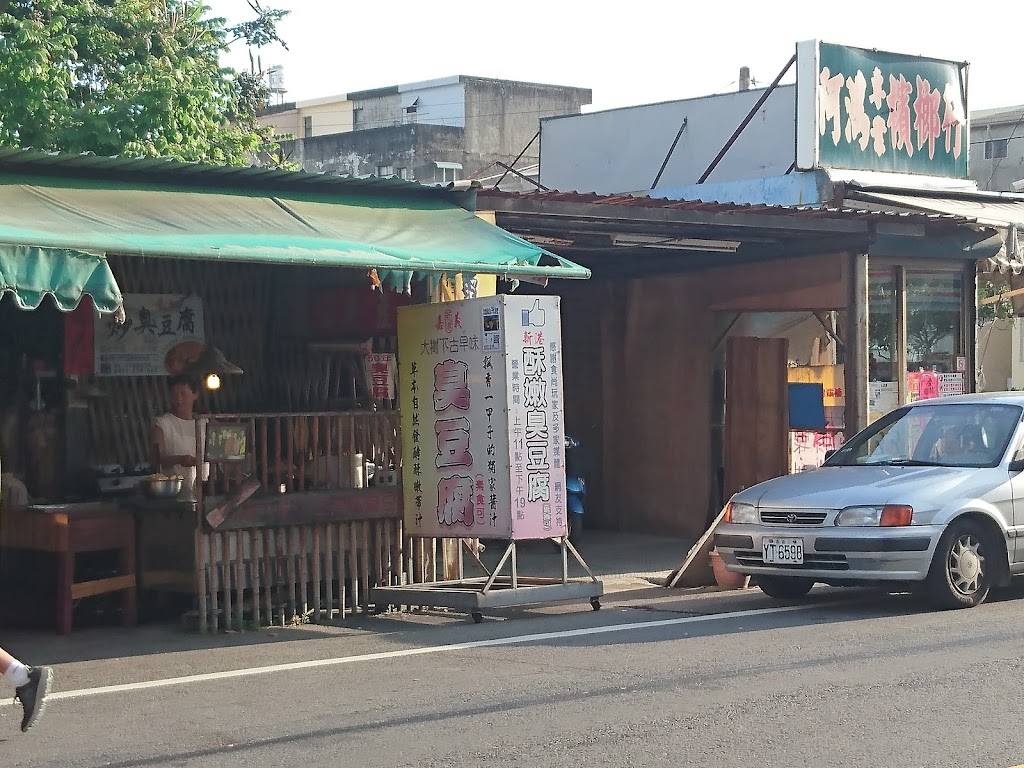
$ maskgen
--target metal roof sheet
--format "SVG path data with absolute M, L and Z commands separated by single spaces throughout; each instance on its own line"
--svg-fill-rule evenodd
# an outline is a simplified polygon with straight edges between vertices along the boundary
M 699 200 L 678 200 L 630 195 L 601 195 L 594 193 L 562 192 L 555 191 L 522 193 L 489 189 L 482 189 L 477 192 L 478 200 L 497 199 L 512 199 L 543 202 L 595 204 L 621 207 L 665 209 L 713 213 L 743 213 L 785 215 L 822 218 L 897 221 L 904 221 L 909 224 L 940 222 L 951 224 L 971 223 L 971 219 L 967 216 L 950 213 L 915 211 L 880 211 L 824 206 L 792 206 L 711 202 Z
M 289 190 L 336 196 L 351 194 L 382 194 L 396 197 L 445 199 L 472 210 L 472 196 L 463 191 L 445 187 L 427 186 L 397 178 L 356 178 L 301 171 L 289 171 L 257 166 L 231 166 L 153 158 L 106 157 L 89 153 L 79 154 L 42 152 L 34 149 L 0 147 L 0 174 L 30 174 L 165 184 L 183 184 L 194 188 L 199 186 L 230 187 L 248 190 Z

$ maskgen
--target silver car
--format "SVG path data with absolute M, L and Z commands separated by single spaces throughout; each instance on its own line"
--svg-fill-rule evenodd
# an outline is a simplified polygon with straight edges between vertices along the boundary
M 923 589 L 937 606 L 970 608 L 983 602 L 992 587 L 1008 585 L 1011 576 L 1024 571 L 1024 393 L 995 393 L 928 400 L 898 409 L 870 425 L 828 458 L 821 468 L 764 482 L 735 494 L 728 504 L 713 541 L 728 570 L 751 575 L 766 595 L 790 599 L 806 594 L 816 582 L 837 585 L 881 584 L 896 590 Z

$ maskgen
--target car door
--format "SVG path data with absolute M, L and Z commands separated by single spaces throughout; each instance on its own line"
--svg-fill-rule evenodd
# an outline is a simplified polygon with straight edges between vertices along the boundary
M 1015 563 L 1024 563 L 1024 472 L 1016 471 L 1010 471 L 1009 486 L 1012 497 L 1012 524 L 1009 529 L 1011 537 L 1011 560 Z M 1024 440 L 1018 440 L 1016 449 L 1012 455 L 1015 460 L 1024 459 Z M 998 500 L 993 499 L 993 503 L 999 506 Z M 995 494 L 999 495 L 998 488 Z

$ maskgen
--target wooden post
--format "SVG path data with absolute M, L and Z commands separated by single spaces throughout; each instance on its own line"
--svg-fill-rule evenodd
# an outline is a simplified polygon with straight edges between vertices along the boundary
M 344 522 L 337 525 L 337 563 L 338 585 L 339 619 L 344 620 L 346 613 L 346 577 L 347 573 L 346 562 L 346 530 L 347 526 Z
M 358 554 L 357 531 L 358 527 L 358 523 L 354 522 L 346 523 L 349 547 L 349 562 L 348 566 L 350 575 L 351 605 L 354 613 L 359 605 L 359 572 L 360 568 Z
M 261 582 L 260 571 L 262 564 L 262 530 L 257 529 L 251 532 L 250 570 L 252 582 L 253 623 L 257 629 L 262 626 L 261 615 Z
M 273 624 L 274 588 L 276 583 L 274 569 L 273 529 L 268 528 L 263 531 L 262 540 L 262 554 L 265 580 L 264 587 L 264 606 L 268 626 Z
M 334 531 L 334 523 L 329 523 L 324 526 L 323 543 L 323 555 L 325 567 L 324 579 L 325 581 L 325 596 L 327 619 L 329 622 L 333 620 L 333 610 L 334 594 L 333 585 L 334 577 L 333 544 L 336 538 Z
M 963 353 L 966 358 L 966 369 L 964 373 L 965 393 L 973 393 L 978 391 L 977 373 L 982 362 L 979 358 L 978 341 L 978 296 L 979 278 L 976 262 L 970 260 L 964 268 L 962 310 Z M 999 385 L 1000 390 L 1006 385 Z
M 252 530 L 240 530 L 235 533 L 235 541 L 236 549 L 234 561 L 234 566 L 236 583 L 235 587 L 236 591 L 235 604 L 237 616 L 237 621 L 235 628 L 242 629 L 244 621 L 244 592 L 245 588 L 244 569 L 245 555 L 244 548 L 245 540 L 251 538 Z
M 317 623 L 321 621 L 322 604 L 321 599 L 322 578 L 321 565 L 321 526 L 315 523 L 312 527 L 312 563 L 313 609 L 313 621 Z
M 847 338 L 846 342 L 845 381 L 847 389 L 846 408 L 846 430 L 848 438 L 868 425 L 869 328 L 868 289 L 868 253 L 852 253 L 848 258 Z
M 895 292 L 894 330 L 892 335 L 893 343 L 892 351 L 895 363 L 895 368 L 893 372 L 897 382 L 898 404 L 903 405 L 909 401 L 908 382 L 907 374 L 908 370 L 907 339 L 907 311 L 906 268 L 898 265 L 893 272 Z
M 198 607 L 198 616 L 199 630 L 202 634 L 207 632 L 209 619 L 208 610 L 207 563 L 207 550 L 205 542 L 205 535 L 201 527 L 197 526 L 195 530 L 195 551 L 197 575 Z

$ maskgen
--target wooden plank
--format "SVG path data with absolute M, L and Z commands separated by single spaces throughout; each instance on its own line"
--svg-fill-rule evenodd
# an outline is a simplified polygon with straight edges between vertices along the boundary
M 244 625 L 244 594 L 245 584 L 244 571 L 245 539 L 251 538 L 252 530 L 240 531 L 235 532 L 235 539 L 236 549 L 234 561 L 235 578 L 236 584 L 235 604 L 237 620 L 234 628 L 241 629 Z
M 665 586 L 669 588 L 674 588 L 678 586 L 704 586 L 714 583 L 710 563 L 710 552 L 713 547 L 713 533 L 723 518 L 725 512 L 724 507 L 712 524 L 691 548 L 682 562 L 666 579 Z
M 262 530 L 257 529 L 251 532 L 251 549 L 250 553 L 252 588 L 253 623 L 258 628 L 262 626 L 261 605 L 261 572 L 262 560 L 261 556 L 262 544 Z
M 206 513 L 206 521 L 213 528 L 219 528 L 250 498 L 260 489 L 260 483 L 256 478 L 250 477 L 238 485 L 230 496 L 219 501 Z
M 287 447 L 286 476 L 287 490 L 290 492 L 296 489 L 295 481 L 294 460 L 295 423 L 293 418 L 286 418 L 287 431 Z
M 295 527 L 289 527 L 285 530 L 287 561 L 287 572 L 286 576 L 287 580 L 289 621 L 294 621 L 297 615 L 297 577 L 296 546 L 295 541 L 297 534 Z
M 261 487 L 264 493 L 268 492 L 270 487 L 269 456 L 269 425 L 266 419 L 259 421 L 259 435 L 261 455 L 261 470 L 260 475 Z
M 370 554 L 370 549 L 371 545 L 370 541 L 371 531 L 370 527 L 371 523 L 367 521 L 360 521 L 355 523 L 360 529 L 360 554 L 361 564 L 360 573 L 362 593 L 362 600 L 361 604 L 364 611 L 368 610 L 371 581 L 371 574 L 372 564 Z
M 75 600 L 130 589 L 135 590 L 136 582 L 134 573 L 72 584 L 70 592 L 71 599 Z
M 338 585 L 339 618 L 344 620 L 346 613 L 346 579 L 347 575 L 346 552 L 346 535 L 349 524 L 339 523 L 337 526 L 337 563 Z
M 219 525 L 218 530 L 274 526 L 288 524 L 308 524 L 356 520 L 387 519 L 396 519 L 402 516 L 402 490 L 400 486 L 313 492 L 293 493 L 251 497 L 238 507 Z
M 333 544 L 336 539 L 333 524 L 329 523 L 323 527 L 323 554 L 325 569 L 324 575 L 325 587 L 325 598 L 327 619 L 329 621 L 333 620 L 334 590 L 333 584 L 335 570 L 334 572 Z
M 724 501 L 742 489 L 788 473 L 789 431 L 787 365 L 787 339 L 732 337 L 727 340 L 726 355 L 725 485 Z
M 354 613 L 360 604 L 360 580 L 359 576 L 360 572 L 359 545 L 357 540 L 359 531 L 359 524 L 355 522 L 346 523 L 348 533 L 349 549 L 349 567 L 351 598 L 350 602 Z
M 233 606 L 231 576 L 231 563 L 228 534 L 215 532 L 214 534 L 219 540 L 219 553 L 223 579 L 222 583 L 223 589 L 224 623 L 225 630 L 233 630 Z
M 263 572 L 263 596 L 266 624 L 270 626 L 273 622 L 273 591 L 274 587 L 273 558 L 272 529 L 263 529 L 261 536 L 261 556 Z
M 318 490 L 321 486 L 320 465 L 320 418 L 316 416 L 311 417 L 312 441 L 313 477 L 313 487 Z
M 211 532 L 206 537 L 209 550 L 210 573 L 211 577 L 210 582 L 211 628 L 214 633 L 219 632 L 219 597 L 220 571 L 217 541 L 218 532 Z
M 305 416 L 299 416 L 296 421 L 297 427 L 297 433 L 299 442 L 295 449 L 299 451 L 298 482 L 298 491 L 306 491 L 306 464 L 308 448 L 308 425 Z
M 282 483 L 284 454 L 282 438 L 282 421 L 280 417 L 273 418 L 274 426 L 274 485 L 271 492 L 277 493 Z
M 319 623 L 322 619 L 322 612 L 323 606 L 321 598 L 322 582 L 321 537 L 321 527 L 315 524 L 311 526 L 312 544 L 312 555 L 313 621 Z
M 206 554 L 207 550 L 205 540 L 206 536 L 201 529 L 197 528 L 194 535 L 195 539 L 195 565 L 197 573 L 198 603 L 198 615 L 199 631 L 203 633 L 207 632 L 209 626 L 207 573 Z
M 299 575 L 301 595 L 302 616 L 308 616 L 310 603 L 309 590 L 309 527 L 306 525 L 297 526 L 298 541 L 299 565 Z

